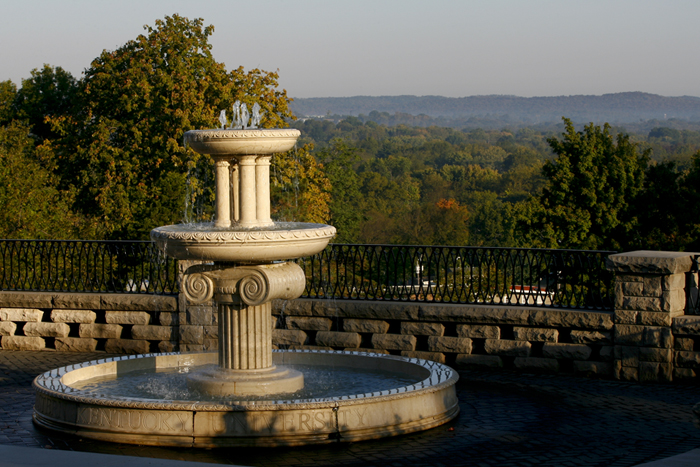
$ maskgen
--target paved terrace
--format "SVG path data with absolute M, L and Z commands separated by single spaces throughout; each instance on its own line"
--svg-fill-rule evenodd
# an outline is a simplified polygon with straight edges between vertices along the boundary
M 34 396 L 31 383 L 36 375 L 52 368 L 112 355 L 103 353 L 79 353 L 0 351 L 0 456 L 6 445 L 35 448 L 26 451 L 30 460 L 13 463 L 12 456 L 20 457 L 16 449 L 5 448 L 7 465 L 43 465 L 46 461 L 57 466 L 96 462 L 89 456 L 61 460 L 46 449 L 77 451 L 212 463 L 263 466 L 423 466 L 586 466 L 615 467 L 632 466 L 674 456 L 700 447 L 700 429 L 694 427 L 691 408 L 700 398 L 700 388 L 695 385 L 642 384 L 579 378 L 562 375 L 554 376 L 518 374 L 505 371 L 460 371 L 461 378 L 457 387 L 461 410 L 459 417 L 450 423 L 426 432 L 369 442 L 293 448 L 260 449 L 240 448 L 201 450 L 174 448 L 160 448 L 104 443 L 41 432 L 32 425 L 31 418 Z M 693 465 L 700 460 L 700 450 L 685 463 L 664 462 L 660 466 Z M 157 466 L 180 463 L 144 460 L 143 465 Z

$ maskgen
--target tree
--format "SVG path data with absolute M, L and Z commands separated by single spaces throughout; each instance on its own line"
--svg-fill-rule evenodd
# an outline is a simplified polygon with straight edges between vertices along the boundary
M 254 69 L 246 73 L 241 67 L 228 73 L 224 65 L 214 60 L 208 39 L 214 30 L 213 26 L 204 27 L 202 19 L 189 20 L 178 15 L 156 21 L 155 27 L 145 26 L 147 32 L 114 51 L 103 51 L 85 72 L 79 91 L 82 106 L 70 116 L 51 119 L 53 129 L 64 136 L 56 148 L 60 158 L 62 187 L 76 186 L 77 191 L 76 208 L 94 218 L 101 228 L 100 236 L 111 238 L 145 238 L 153 227 L 181 221 L 185 204 L 187 171 L 198 165 L 199 156 L 181 143 L 185 130 L 217 127 L 219 110 L 229 108 L 236 99 L 250 105 L 257 101 L 264 111 L 261 126 L 266 127 L 285 126 L 284 119 L 292 117 L 286 92 L 276 90 L 278 74 Z M 202 181 L 190 176 L 190 196 L 201 195 L 206 189 Z
M 8 80 L 0 82 L 0 126 L 8 124 L 15 118 L 16 112 L 14 104 L 17 92 L 16 86 L 11 80 Z
M 283 221 L 297 221 L 317 223 L 327 223 L 330 215 L 331 184 L 320 166 L 310 152 L 313 146 L 305 145 L 286 154 L 278 155 L 273 158 L 271 186 L 271 198 L 272 218 Z
M 467 209 L 459 204 L 455 199 L 441 199 L 434 203 L 425 203 L 413 210 L 409 219 L 403 219 L 404 224 L 398 234 L 399 243 L 426 245 L 451 245 L 460 246 L 469 244 L 468 213 Z
M 644 186 L 644 174 L 649 158 L 649 151 L 643 151 L 624 134 L 619 134 L 615 140 L 610 133 L 610 126 L 606 123 L 603 128 L 590 124 L 577 133 L 571 120 L 564 118 L 565 130 L 562 141 L 552 137 L 547 141 L 557 156 L 555 160 L 546 162 L 542 170 L 546 181 L 541 195 L 532 208 L 531 216 L 524 222 L 532 243 L 548 247 L 591 249 L 618 249 L 627 244 L 638 224 L 632 208 L 636 198 Z
M 635 203 L 636 216 L 640 224 L 635 232 L 631 247 L 638 249 L 661 250 L 682 250 L 687 240 L 683 227 L 683 221 L 693 209 L 685 203 L 680 190 L 680 183 L 684 176 L 677 169 L 675 162 L 664 162 L 651 165 L 647 168 L 645 178 L 645 188 L 638 196 Z
M 55 177 L 38 163 L 37 151 L 46 151 L 46 148 L 35 148 L 34 140 L 30 136 L 28 126 L 15 121 L 6 126 L 0 126 L 0 206 L 0 237 L 5 238 L 28 239 L 34 238 L 47 239 L 58 239 L 79 236 L 82 232 L 83 224 L 81 219 L 70 211 L 71 193 L 62 193 L 56 187 Z
M 700 151 L 698 151 L 692 156 L 690 169 L 680 178 L 678 190 L 680 199 L 673 200 L 672 203 L 679 206 L 676 211 L 679 222 L 683 248 L 688 251 L 700 251 L 700 192 L 698 188 L 700 185 Z
M 41 70 L 35 69 L 31 71 L 31 78 L 22 80 L 22 86 L 16 94 L 15 105 L 18 119 L 25 120 L 30 126 L 32 134 L 41 142 L 45 139 L 57 139 L 60 135 L 51 128 L 50 120 L 72 114 L 77 106 L 78 82 L 71 74 L 60 67 L 55 67 L 45 64 Z
M 316 156 L 323 167 L 324 172 L 328 178 L 331 186 L 330 213 L 330 223 L 337 228 L 338 234 L 335 241 L 339 243 L 354 243 L 359 241 L 360 224 L 363 219 L 363 208 L 360 179 L 353 166 L 360 161 L 356 148 L 352 147 L 345 141 L 341 139 L 332 139 L 331 145 L 319 151 Z

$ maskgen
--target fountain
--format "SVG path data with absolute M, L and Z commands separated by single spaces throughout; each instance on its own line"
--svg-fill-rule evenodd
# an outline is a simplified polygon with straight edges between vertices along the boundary
M 271 221 L 270 212 L 269 171 L 271 155 L 292 150 L 301 132 L 293 129 L 257 129 L 260 108 L 254 106 L 250 129 L 246 105 L 234 105 L 234 126 L 226 128 L 225 112 L 221 112 L 221 129 L 187 131 L 184 139 L 194 151 L 212 156 L 216 169 L 216 215 L 214 223 L 171 225 L 154 229 L 150 236 L 166 254 L 181 260 L 194 260 L 200 263 L 186 269 L 181 287 L 190 302 L 203 303 L 213 300 L 217 305 L 219 338 L 218 353 L 151 354 L 108 359 L 53 370 L 37 377 L 34 421 L 38 426 L 95 439 L 139 444 L 204 447 L 297 445 L 370 439 L 428 429 L 453 419 L 459 412 L 455 391 L 456 372 L 444 365 L 419 359 L 361 352 L 272 350 L 271 300 L 299 298 L 305 287 L 305 275 L 297 263 L 284 261 L 313 255 L 324 249 L 336 231 L 332 226 L 311 223 Z M 145 393 L 132 393 L 132 388 L 145 385 Z M 173 395 L 170 390 L 183 384 L 187 385 Z M 149 387 L 168 388 L 160 392 Z

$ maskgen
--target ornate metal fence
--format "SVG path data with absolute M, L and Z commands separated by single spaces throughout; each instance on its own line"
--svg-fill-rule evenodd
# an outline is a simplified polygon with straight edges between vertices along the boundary
M 299 260 L 308 279 L 305 297 L 362 300 L 380 300 L 483 304 L 510 304 L 514 305 L 601 310 L 608 310 L 613 308 L 614 276 L 604 266 L 605 258 L 614 251 L 547 250 L 539 249 L 421 246 L 333 244 L 316 256 Z
M 167 294 L 178 293 L 177 263 L 174 259 L 166 257 L 149 241 L 18 240 L 0 240 L 0 289 L 18 291 L 45 291 Z
M 550 250 L 508 248 L 332 244 L 316 256 L 297 260 L 307 275 L 307 286 L 304 296 L 308 298 L 494 304 L 604 310 L 613 309 L 613 275 L 604 268 L 604 260 L 612 251 Z M 176 260 L 165 256 L 149 241 L 18 240 L 0 240 L 0 290 L 178 294 L 178 270 Z

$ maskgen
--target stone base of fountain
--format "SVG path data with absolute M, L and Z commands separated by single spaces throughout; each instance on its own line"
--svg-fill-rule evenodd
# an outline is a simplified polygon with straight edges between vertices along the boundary
M 209 395 L 225 396 L 232 395 L 259 395 L 292 393 L 304 387 L 304 377 L 301 372 L 273 365 L 272 367 L 261 370 L 235 370 L 215 368 L 198 372 L 187 376 L 187 386 L 191 391 Z
M 350 352 L 314 351 L 275 351 L 273 357 L 274 365 L 304 365 L 307 369 L 333 367 L 338 371 L 370 371 L 402 375 L 414 382 L 406 385 L 361 393 L 350 393 L 335 397 L 314 397 L 299 399 L 282 395 L 247 400 L 222 398 L 212 402 L 196 398 L 192 400 L 168 400 L 106 395 L 102 389 L 90 392 L 81 388 L 85 382 L 97 378 L 104 380 L 127 378 L 144 369 L 156 373 L 168 370 L 185 371 L 200 365 L 215 365 L 219 359 L 216 353 L 142 355 L 102 360 L 56 369 L 35 378 L 36 401 L 33 419 L 38 426 L 91 439 L 114 442 L 161 446 L 216 447 L 229 446 L 286 446 L 356 441 L 386 437 L 428 429 L 444 423 L 457 416 L 459 408 L 454 385 L 459 377 L 451 368 L 438 363 L 396 356 Z M 124 379 L 124 385 L 132 385 L 128 379 Z

